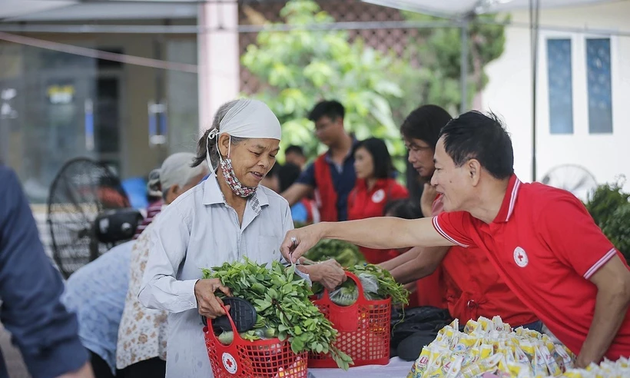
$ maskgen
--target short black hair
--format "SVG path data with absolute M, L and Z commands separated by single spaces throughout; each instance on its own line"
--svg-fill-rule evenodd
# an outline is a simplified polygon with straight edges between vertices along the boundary
M 450 114 L 446 110 L 439 106 L 435 105 L 423 105 L 411 112 L 403 122 L 400 129 L 403 138 L 408 139 L 412 138 L 422 140 L 429 144 L 431 148 L 435 149 L 440 131 L 452 118 Z
M 280 193 L 284 192 L 287 189 L 297 180 L 301 173 L 301 168 L 294 164 L 290 163 L 286 163 L 279 168 L 277 174 L 279 181 L 279 185 Z
M 391 216 L 406 219 L 415 219 L 422 218 L 423 216 L 421 209 L 417 201 L 414 201 L 410 199 L 399 199 L 397 200 L 393 200 L 386 203 L 383 210 L 383 215 L 391 214 Z
M 343 119 L 345 115 L 345 110 L 343 105 L 339 102 L 335 100 L 324 100 L 316 104 L 309 114 L 308 119 L 316 123 L 322 116 L 327 116 L 333 121 L 340 117 Z
M 485 169 L 494 177 L 498 179 L 509 178 L 514 172 L 513 166 L 514 160 L 512 143 L 509 135 L 499 119 L 494 113 L 490 112 L 486 115 L 478 111 L 469 111 L 452 120 L 440 131 L 440 138 L 443 138 L 445 151 L 453 160 L 455 165 L 459 167 L 466 163 L 470 159 L 477 159 L 481 165 Z
M 368 138 L 368 139 L 358 142 L 354 149 L 355 153 L 359 148 L 364 148 L 369 152 L 372 157 L 374 166 L 374 176 L 379 179 L 391 177 L 395 171 L 389 151 L 386 144 L 382 139 L 376 138 Z
M 305 156 L 304 152 L 302 147 L 297 145 L 289 145 L 285 150 L 285 155 L 292 153 L 295 153 L 301 156 Z

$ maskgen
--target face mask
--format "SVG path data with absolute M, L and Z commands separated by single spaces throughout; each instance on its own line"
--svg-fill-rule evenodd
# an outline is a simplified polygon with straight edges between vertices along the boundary
M 231 160 L 229 157 L 229 151 L 226 160 L 219 156 L 222 173 L 225 180 L 228 185 L 233 192 L 237 195 L 241 197 L 246 198 L 250 196 L 255 193 L 257 187 L 248 187 L 241 184 L 236 175 L 232 166 Z
M 228 151 L 228 155 L 224 160 L 219 152 L 219 162 L 224 179 L 232 191 L 237 195 L 245 199 L 255 193 L 257 187 L 248 187 L 241 184 L 236 175 L 233 168 L 230 157 L 231 147 L 231 136 Z M 208 145 L 212 139 L 215 139 L 217 146 L 217 151 L 219 151 L 218 146 L 218 131 L 215 129 L 210 132 L 208 136 Z M 215 170 L 211 162 L 208 148 L 207 155 L 207 159 L 210 170 L 214 172 Z

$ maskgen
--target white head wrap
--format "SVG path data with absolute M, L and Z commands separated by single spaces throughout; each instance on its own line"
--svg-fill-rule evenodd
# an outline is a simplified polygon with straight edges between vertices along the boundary
M 218 129 L 213 129 L 208 135 L 208 144 L 219 135 L 225 133 L 235 137 L 246 138 L 267 138 L 281 140 L 281 126 L 279 120 L 266 104 L 258 100 L 248 99 L 239 99 L 228 111 L 220 122 Z M 208 164 L 213 172 L 216 168 L 212 166 L 208 155 Z
M 188 184 L 193 177 L 200 175 L 206 171 L 203 165 L 199 165 L 195 167 L 191 166 L 195 158 L 195 154 L 184 152 L 179 152 L 171 155 L 165 159 L 161 167 L 152 171 L 149 176 L 149 180 L 148 185 L 150 190 L 153 195 L 158 194 L 161 196 L 163 191 L 168 189 L 174 185 L 178 185 L 180 188 Z

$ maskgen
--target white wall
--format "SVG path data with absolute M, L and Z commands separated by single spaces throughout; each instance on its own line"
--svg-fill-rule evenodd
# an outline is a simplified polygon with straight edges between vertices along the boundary
M 630 37 L 611 36 L 612 113 L 613 117 L 613 134 L 589 134 L 588 119 L 585 38 L 596 36 L 591 34 L 541 30 L 539 45 L 537 105 L 537 181 L 541 179 L 552 167 L 567 163 L 581 165 L 594 175 L 598 183 L 613 182 L 621 175 L 626 175 L 624 190 L 630 191 Z M 483 93 L 483 108 L 492 110 L 503 117 L 512 136 L 515 153 L 515 169 L 521 180 L 532 181 L 532 79 L 529 28 L 512 26 L 506 29 L 506 48 L 502 57 L 488 66 L 487 71 L 490 81 Z M 573 100 L 573 135 L 551 135 L 549 125 L 549 106 L 546 55 L 546 41 L 547 37 L 559 37 L 572 38 Z M 545 10 L 541 11 L 540 24 L 566 27 L 630 31 L 630 2 L 614 2 L 603 5 Z M 525 23 L 529 21 L 528 11 L 512 13 L 512 22 Z

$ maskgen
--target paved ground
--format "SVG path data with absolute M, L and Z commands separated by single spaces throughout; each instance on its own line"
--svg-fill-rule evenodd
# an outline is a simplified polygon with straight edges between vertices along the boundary
M 0 348 L 2 349 L 2 353 L 7 364 L 8 372 L 10 378 L 31 378 L 27 371 L 22 361 L 19 351 L 12 346 L 10 342 L 10 336 L 4 328 L 0 324 Z

